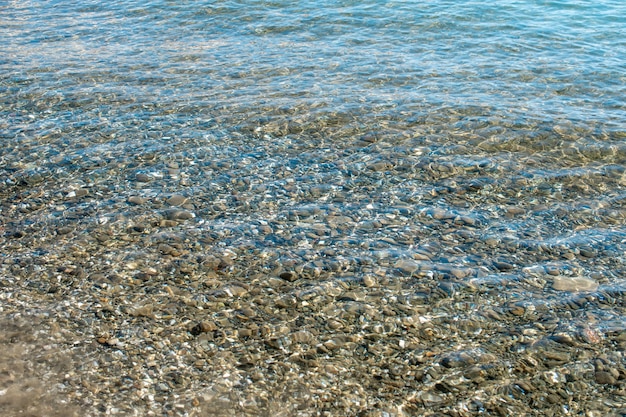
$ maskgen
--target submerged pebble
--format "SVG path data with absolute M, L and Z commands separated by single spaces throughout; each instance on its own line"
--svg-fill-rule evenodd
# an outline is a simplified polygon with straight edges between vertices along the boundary
M 552 288 L 558 291 L 576 292 L 581 291 L 595 291 L 598 287 L 598 283 L 594 280 L 589 278 L 581 277 L 576 277 L 558 276 L 553 279 Z
M 13 1 L 0 15 L 10 28 L 0 41 L 3 52 L 0 133 L 0 317 L 0 415 L 337 416 L 613 415 L 624 412 L 626 327 L 624 317 L 626 232 L 623 106 L 621 22 L 603 17 L 625 15 L 616 3 L 563 14 L 563 2 L 516 3 L 504 13 L 491 3 L 425 2 L 419 7 L 381 7 L 381 2 L 303 7 L 301 2 L 207 2 L 201 9 L 184 2 L 158 2 L 158 6 L 129 9 L 124 2 L 91 2 L 81 9 L 58 2 L 37 2 L 36 10 Z M 594 45 L 594 53 L 583 53 L 581 45 Z

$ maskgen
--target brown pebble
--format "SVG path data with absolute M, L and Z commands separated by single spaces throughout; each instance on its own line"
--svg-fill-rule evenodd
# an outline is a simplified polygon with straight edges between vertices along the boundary
M 577 344 L 576 342 L 570 335 L 566 334 L 556 334 L 551 338 L 555 341 L 561 344 L 563 344 L 571 346 L 576 346 Z
M 298 277 L 296 273 L 292 271 L 287 271 L 282 273 L 278 276 L 282 279 L 287 281 L 292 282 L 298 279 Z
M 165 212 L 165 215 L 168 220 L 187 220 L 195 217 L 194 213 L 191 212 L 186 210 L 169 210 Z
M 203 321 L 195 325 L 190 331 L 192 335 L 196 336 L 202 333 L 207 333 L 216 330 L 217 328 L 216 323 L 212 322 Z
M 248 337 L 252 336 L 253 332 L 251 329 L 239 329 L 238 332 L 238 336 L 241 337 Z
M 139 182 L 150 182 L 152 178 L 148 175 L 146 174 L 140 173 L 136 175 L 135 179 Z
M 248 292 L 246 289 L 240 286 L 236 285 L 233 285 L 229 286 L 224 289 L 227 294 L 231 296 L 237 297 L 241 297 L 247 294 Z
M 525 210 L 523 208 L 514 206 L 510 206 L 505 209 L 507 214 L 511 216 L 525 214 Z
M 546 266 L 545 269 L 547 274 L 554 276 L 558 276 L 560 273 L 559 269 L 557 267 L 551 266 Z
M 595 257 L 595 253 L 593 250 L 593 249 L 584 248 L 580 248 L 579 252 L 581 256 L 588 258 L 592 258 Z
M 544 359 L 550 361 L 554 361 L 564 363 L 568 361 L 569 361 L 570 357 L 567 353 L 562 352 L 550 351 L 545 351 L 544 354 Z
M 467 271 L 458 268 L 454 268 L 450 270 L 450 273 L 455 277 L 459 279 L 461 279 L 468 275 Z
M 520 388 L 527 393 L 531 392 L 535 390 L 535 388 L 533 385 L 526 381 L 518 381 L 514 383 Z
M 500 261 L 496 261 L 495 260 L 494 265 L 499 271 L 509 271 L 515 268 L 514 267 L 511 263 Z
M 556 404 L 562 402 L 562 399 L 559 395 L 555 394 L 548 394 L 548 395 L 546 398 L 547 402 L 551 404 Z
M 128 203 L 136 205 L 140 205 L 144 204 L 147 200 L 147 199 L 137 196 L 132 196 L 127 199 Z
M 612 385 L 616 384 L 617 381 L 615 377 L 608 372 L 604 371 L 600 371 L 595 373 L 595 379 L 598 384 L 603 384 Z
M 516 316 L 523 316 L 525 312 L 525 311 L 524 307 L 515 305 L 517 306 L 514 306 L 509 309 L 510 313 Z
M 178 223 L 174 220 L 161 220 L 160 224 L 160 227 L 174 227 L 178 225 Z
M 503 319 L 502 315 L 491 309 L 489 309 L 485 311 L 484 310 L 483 315 L 486 317 L 495 320 L 499 321 L 503 321 Z
M 363 277 L 363 282 L 366 287 L 371 288 L 376 286 L 377 284 L 377 282 L 376 278 L 370 275 L 367 275 Z
M 61 227 L 57 229 L 57 234 L 62 235 L 68 234 L 72 232 L 73 230 L 73 228 L 69 227 L 65 226 L 67 227 Z

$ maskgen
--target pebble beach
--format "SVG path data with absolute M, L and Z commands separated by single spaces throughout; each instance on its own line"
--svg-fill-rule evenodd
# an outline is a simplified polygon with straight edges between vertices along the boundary
M 9 35 L 0 41 L 0 274 L 0 414 L 8 416 L 565 416 L 626 416 L 626 86 L 623 4 L 606 0 L 595 6 L 575 1 L 478 4 L 390 2 L 341 3 L 221 2 L 198 5 L 157 1 L 139 7 L 132 2 L 23 2 L 0 5 L 0 27 Z

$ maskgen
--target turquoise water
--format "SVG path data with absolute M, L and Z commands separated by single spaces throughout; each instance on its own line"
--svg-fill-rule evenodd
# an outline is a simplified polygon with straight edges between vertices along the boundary
M 621 1 L 430 1 L 227 1 L 205 2 L 171 1 L 0 1 L 0 219 L 4 285 L 13 285 L 13 267 L 31 259 L 51 270 L 67 271 L 66 264 L 81 265 L 88 277 L 110 274 L 121 278 L 180 277 L 197 282 L 192 299 L 208 305 L 231 291 L 233 282 L 278 298 L 259 275 L 289 282 L 289 295 L 312 308 L 311 294 L 323 294 L 328 311 L 373 296 L 372 310 L 396 303 L 425 306 L 431 320 L 473 320 L 480 315 L 485 330 L 452 342 L 455 349 L 475 343 L 502 360 L 495 340 L 514 326 L 526 337 L 547 331 L 573 332 L 592 345 L 623 332 L 626 246 L 626 3 Z M 492 320 L 494 308 L 503 316 L 515 302 L 527 315 L 502 322 Z M 85 259 L 63 262 L 64 256 L 85 251 Z M 272 324 L 282 321 L 266 312 L 256 316 Z M 102 294 L 107 287 L 98 282 L 86 294 Z M 304 322 L 322 311 L 295 312 Z M 348 288 L 363 295 L 340 295 Z M 536 331 L 535 322 L 550 323 Z
M 624 116 L 624 4 L 615 1 L 585 2 L 564 1 L 468 2 L 220 2 L 198 3 L 151 2 L 144 4 L 115 2 L 10 2 L 1 9 L 4 29 L 2 73 L 3 87 L 13 100 L 50 100 L 60 106 L 80 103 L 81 113 L 97 110 L 100 115 L 122 119 L 130 114 L 144 118 L 175 114 L 185 118 L 233 118 L 231 122 L 249 126 L 280 118 L 284 112 L 311 119 L 339 117 L 341 124 L 364 130 L 375 121 L 384 121 L 400 129 L 409 129 L 425 117 L 442 117 L 457 112 L 485 123 L 496 117 L 515 123 L 555 123 L 562 120 L 584 124 L 601 124 L 602 131 L 622 131 Z M 73 123 L 72 118 L 58 122 Z

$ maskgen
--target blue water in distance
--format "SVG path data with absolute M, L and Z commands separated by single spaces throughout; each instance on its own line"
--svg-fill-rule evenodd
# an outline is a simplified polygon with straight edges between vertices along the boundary
M 481 107 L 481 116 L 496 115 L 512 119 L 599 121 L 609 129 L 623 129 L 626 6 L 620 1 L 531 1 L 453 2 L 444 1 L 288 2 L 275 1 L 179 2 L 80 2 L 60 1 L 52 2 L 7 2 L 2 9 L 4 39 L 0 44 L 4 85 L 11 81 L 36 82 L 39 88 L 77 94 L 99 92 L 132 97 L 134 101 L 167 106 L 180 101 L 204 109 L 224 108 L 244 119 L 254 118 L 254 110 L 265 105 L 288 107 L 308 106 L 307 111 L 322 115 L 336 112 L 359 118 L 431 113 L 440 109 Z

